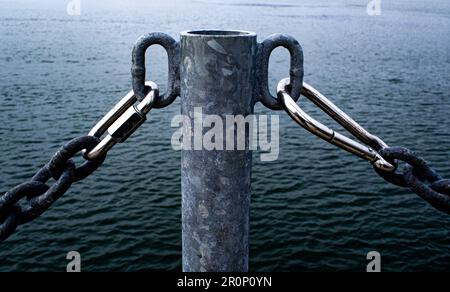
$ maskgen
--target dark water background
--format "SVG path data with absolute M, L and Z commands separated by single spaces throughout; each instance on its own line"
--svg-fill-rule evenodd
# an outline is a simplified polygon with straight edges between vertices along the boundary
M 301 42 L 305 55 L 305 80 L 318 88 L 363 125 L 392 145 L 401 145 L 417 150 L 445 177 L 450 177 L 450 1 L 382 1 L 382 16 L 370 17 L 366 14 L 366 0 L 326 1 L 243 1 L 82 1 L 82 16 L 76 17 L 66 15 L 66 1 L 2 1 L 0 6 L 0 188 L 2 192 L 32 176 L 62 143 L 83 134 L 130 89 L 130 52 L 137 37 L 145 32 L 162 31 L 178 38 L 179 31 L 202 28 L 228 28 L 256 31 L 260 40 L 275 32 L 289 33 Z M 367 252 L 373 250 L 381 252 L 383 271 L 450 271 L 450 217 L 437 212 L 409 191 L 388 184 L 376 176 L 368 164 L 325 143 L 294 124 L 285 114 L 280 112 L 281 136 L 279 161 L 261 163 L 257 152 L 254 161 L 251 225 L 250 268 L 255 271 L 365 270 Z M 168 108 L 152 111 L 149 121 L 128 141 L 114 149 L 101 169 L 81 183 L 77 184 L 44 215 L 32 223 L 24 226 L 0 248 L 0 271 L 65 271 L 65 254 L 76 249 L 82 256 L 82 269 L 86 271 L 118 271 L 181 270 L 180 153 L 171 149 L 171 118 L 180 111 L 180 100 Z M 164 87 L 167 70 L 162 48 L 152 48 L 149 53 L 150 77 Z M 271 62 L 271 85 L 287 75 L 288 57 L 285 51 L 277 49 Z M 311 114 L 325 122 L 332 122 L 302 98 L 300 102 Z M 270 113 L 259 104 L 256 113 Z

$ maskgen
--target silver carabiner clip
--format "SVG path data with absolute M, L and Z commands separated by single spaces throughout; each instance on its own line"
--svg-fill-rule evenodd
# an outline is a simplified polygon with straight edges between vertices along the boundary
M 86 159 L 92 160 L 105 154 L 117 143 L 122 143 L 140 126 L 145 122 L 147 113 L 150 111 L 154 102 L 158 97 L 159 92 L 158 87 L 154 82 L 148 81 L 144 84 L 150 88 L 149 92 L 139 104 L 134 105 L 138 99 L 132 90 L 113 107 L 91 130 L 88 135 L 100 138 L 107 132 L 106 136 L 101 141 L 94 149 L 87 153 L 83 153 Z
M 394 171 L 396 167 L 384 159 L 377 151 L 389 146 L 376 136 L 372 135 L 330 101 L 311 86 L 303 82 L 302 94 L 310 100 L 362 142 L 374 148 L 373 149 L 349 138 L 333 130 L 314 119 L 301 109 L 291 97 L 289 93 L 289 77 L 280 81 L 277 88 L 277 96 L 289 116 L 301 126 L 310 132 L 324 140 L 332 144 L 372 163 L 376 168 L 386 171 Z

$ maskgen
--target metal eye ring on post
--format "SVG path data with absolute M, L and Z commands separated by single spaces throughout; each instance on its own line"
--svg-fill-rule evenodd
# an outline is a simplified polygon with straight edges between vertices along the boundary
M 302 90 L 304 70 L 303 67 L 303 51 L 301 46 L 296 39 L 289 35 L 281 34 L 275 34 L 270 36 L 261 43 L 258 48 L 258 55 L 257 70 L 259 90 L 259 95 L 258 99 L 268 108 L 274 110 L 282 110 L 283 106 L 276 97 L 271 94 L 269 88 L 269 80 L 268 72 L 271 53 L 278 47 L 284 47 L 290 52 L 290 68 L 289 73 L 291 82 L 289 86 L 292 99 L 296 102 L 299 98 Z
M 134 93 L 139 101 L 143 100 L 147 94 L 145 85 L 146 75 L 145 53 L 148 48 L 153 45 L 161 45 L 166 51 L 168 58 L 168 86 L 167 91 L 159 96 L 155 101 L 152 107 L 157 108 L 162 108 L 171 104 L 180 94 L 180 76 L 179 72 L 180 56 L 180 45 L 170 36 L 163 33 L 150 33 L 140 37 L 135 43 L 132 54 L 132 67 L 131 71 L 132 77 L 132 85 Z

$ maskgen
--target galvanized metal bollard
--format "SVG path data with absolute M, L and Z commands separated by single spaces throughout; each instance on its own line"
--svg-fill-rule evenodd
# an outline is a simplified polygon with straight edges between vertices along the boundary
M 277 47 L 282 46 L 288 49 L 291 55 L 290 87 L 293 100 L 298 100 L 302 86 L 303 70 L 303 60 L 302 49 L 296 40 L 289 36 L 277 34 L 258 44 L 255 33 L 242 31 L 219 31 L 210 30 L 183 32 L 179 46 L 170 36 L 160 33 L 155 33 L 142 36 L 137 42 L 133 51 L 133 88 L 139 99 L 145 95 L 145 52 L 148 47 L 155 44 L 162 45 L 169 54 L 169 90 L 154 102 L 162 106 L 170 104 L 178 93 L 181 95 L 181 113 L 190 118 L 191 127 L 184 127 L 183 137 L 191 136 L 191 149 L 182 151 L 181 161 L 182 209 L 182 227 L 183 271 L 188 272 L 248 271 L 249 251 L 249 219 L 251 184 L 252 153 L 249 147 L 249 131 L 245 131 L 245 150 L 208 150 L 195 144 L 195 135 L 203 136 L 208 128 L 196 128 L 195 123 L 202 125 L 202 121 L 195 109 L 201 109 L 202 116 L 216 115 L 222 118 L 223 124 L 223 133 L 227 132 L 225 115 L 241 115 L 245 117 L 253 113 L 255 103 L 259 101 L 271 109 L 281 109 L 282 107 L 268 89 L 268 65 L 271 52 Z
M 252 153 L 248 148 L 240 151 L 202 150 L 182 151 L 181 171 L 182 189 L 183 271 L 248 271 L 249 231 L 249 213 L 251 182 L 251 169 Z M 201 107 L 204 115 L 212 114 L 220 116 L 225 122 L 225 115 L 241 115 L 246 116 L 253 113 L 256 78 L 256 54 L 257 46 L 255 33 L 229 32 L 200 31 L 181 33 L 181 84 L 182 114 L 189 116 L 194 122 L 194 107 Z M 245 137 L 248 146 L 248 130 Z M 192 122 L 191 129 L 195 129 Z

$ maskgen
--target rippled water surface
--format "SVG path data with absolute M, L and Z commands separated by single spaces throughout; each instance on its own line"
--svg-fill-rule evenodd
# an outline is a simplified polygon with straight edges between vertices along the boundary
M 66 1 L 0 1 L 0 188 L 2 192 L 32 176 L 65 141 L 85 133 L 122 96 L 130 89 L 130 55 L 133 43 L 144 32 L 163 31 L 177 38 L 181 30 L 205 28 L 229 28 L 256 31 L 260 40 L 275 32 L 291 33 L 302 44 L 305 55 L 305 80 L 327 95 L 363 125 L 392 145 L 401 145 L 417 150 L 445 177 L 450 177 L 450 6 L 448 1 L 382 1 L 382 16 L 368 17 L 364 0 L 328 1 L 241 1 L 82 1 L 81 17 L 66 15 Z M 409 191 L 388 184 L 376 176 L 368 164 L 319 140 L 294 124 L 284 113 L 280 112 L 280 158 L 273 162 L 260 162 L 258 152 L 254 157 L 251 206 L 250 269 L 256 271 L 365 270 L 367 251 L 376 250 L 382 254 L 382 269 L 386 271 L 441 271 L 450 269 L 450 218 L 436 211 Z M 21 227 L 0 249 L 0 271 L 65 271 L 67 251 L 76 250 L 82 254 L 82 268 L 86 271 L 124 271 L 181 270 L 180 153 L 171 149 L 171 118 L 181 110 L 179 99 L 171 107 L 152 111 L 148 122 L 131 139 L 113 149 L 102 168 L 83 182 L 77 184 L 46 213 L 32 223 Z M 150 77 L 164 87 L 167 72 L 163 50 L 153 47 L 149 53 Z M 278 49 L 271 60 L 271 84 L 288 74 L 288 54 Z M 328 123 L 332 122 L 303 98 L 299 101 L 310 114 Z M 263 106 L 257 105 L 256 113 L 270 113 Z

